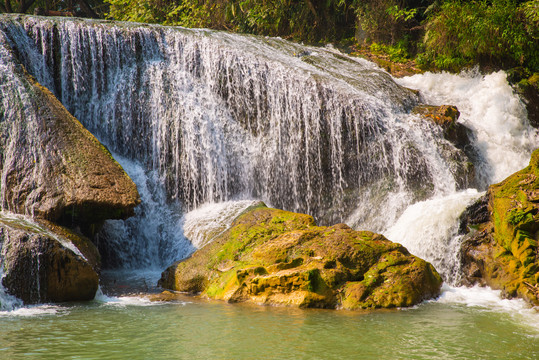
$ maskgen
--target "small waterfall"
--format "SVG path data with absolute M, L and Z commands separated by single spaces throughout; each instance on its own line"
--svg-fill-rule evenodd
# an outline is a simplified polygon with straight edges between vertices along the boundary
M 457 105 L 461 113 L 459 121 L 472 129 L 475 137 L 475 144 L 481 156 L 476 159 L 476 168 L 482 186 L 498 182 L 528 165 L 531 152 L 539 146 L 539 132 L 529 125 L 524 105 L 506 80 L 506 74 L 502 71 L 484 76 L 475 71 L 456 75 L 445 73 L 437 74 L 427 73 L 397 80 L 403 85 L 420 90 L 428 103 L 435 104 L 451 103 Z M 389 239 L 403 244 L 413 253 L 432 263 L 449 284 L 459 284 L 459 253 L 462 237 L 457 234 L 459 217 L 466 207 L 482 195 L 473 188 L 466 191 L 450 193 L 446 196 L 436 196 L 429 200 L 410 205 L 395 223 L 387 228 L 384 233 Z

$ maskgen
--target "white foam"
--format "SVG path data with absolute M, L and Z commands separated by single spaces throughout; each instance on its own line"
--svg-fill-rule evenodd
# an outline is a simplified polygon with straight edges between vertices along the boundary
M 408 207 L 393 226 L 383 232 L 386 237 L 392 241 L 400 243 L 406 247 L 410 252 L 432 263 L 442 275 L 446 281 L 453 282 L 457 280 L 459 260 L 457 256 L 460 248 L 460 239 L 457 235 L 459 217 L 466 207 L 483 194 L 474 189 L 467 190 L 416 203 Z
M 45 305 L 30 306 L 17 308 L 9 311 L 0 311 L 0 317 L 31 317 L 57 315 L 64 313 L 66 310 L 66 308 L 54 305 L 45 304 Z
M 449 104 L 457 106 L 461 114 L 459 121 L 473 130 L 477 138 L 474 144 L 480 151 L 486 163 L 479 166 L 478 170 L 484 172 L 486 184 L 499 182 L 511 174 L 527 166 L 531 152 L 539 146 L 539 133 L 529 125 L 524 104 L 508 83 L 505 72 L 501 71 L 486 75 L 482 75 L 477 71 L 471 71 L 459 75 L 446 73 L 426 73 L 396 80 L 402 85 L 420 90 L 425 101 L 433 105 Z
M 468 307 L 472 307 L 479 308 L 485 311 L 489 311 L 502 312 L 508 314 L 518 322 L 523 323 L 535 328 L 539 333 L 539 307 L 533 307 L 521 299 L 504 299 L 500 290 L 493 290 L 488 287 L 482 287 L 478 286 L 470 287 L 454 287 L 444 284 L 442 288 L 442 294 L 436 301 L 443 304 L 453 304 L 464 305 Z

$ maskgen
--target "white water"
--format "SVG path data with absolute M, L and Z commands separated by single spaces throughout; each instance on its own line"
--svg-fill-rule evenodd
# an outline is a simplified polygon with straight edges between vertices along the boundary
M 155 171 L 145 169 L 136 161 L 129 160 L 119 155 L 114 155 L 116 159 L 136 184 L 141 198 L 141 203 L 135 210 L 135 216 L 126 220 L 112 220 L 106 221 L 102 231 L 98 235 L 97 244 L 106 267 L 113 268 L 162 269 L 174 262 L 187 256 L 195 250 L 184 235 L 183 229 L 181 208 L 177 202 L 167 200 L 164 188 Z
M 532 151 L 539 146 L 538 132 L 529 125 L 526 114 L 525 106 L 507 82 L 505 72 L 499 72 L 483 76 L 475 71 L 456 75 L 444 73 L 438 74 L 427 73 L 397 80 L 401 84 L 421 91 L 425 102 L 433 105 L 455 104 L 461 113 L 459 121 L 474 131 L 477 147 L 482 155 L 476 164 L 476 172 L 482 183 L 490 184 L 498 182 L 515 172 L 527 166 Z M 461 239 L 457 234 L 459 216 L 466 207 L 479 197 L 476 190 L 471 189 L 464 192 L 451 193 L 445 196 L 436 196 L 432 199 L 411 205 L 394 224 L 383 232 L 390 240 L 401 243 L 413 253 L 432 263 L 450 284 L 458 283 L 459 260 L 458 255 Z
M 485 311 L 505 313 L 510 315 L 516 323 L 524 324 L 535 329 L 539 332 L 539 307 L 532 307 L 522 299 L 503 299 L 500 290 L 493 290 L 487 287 L 474 286 L 472 287 L 454 287 L 444 284 L 442 288 L 442 294 L 436 301 L 443 304 L 452 305 L 463 305 Z
M 420 90 L 426 103 L 436 105 L 449 104 L 457 106 L 461 114 L 458 121 L 472 129 L 476 138 L 473 145 L 480 150 L 482 156 L 476 166 L 483 185 L 488 185 L 499 182 L 511 174 L 527 166 L 530 153 L 539 146 L 539 136 L 537 130 L 530 127 L 527 117 L 525 106 L 506 80 L 506 74 L 502 71 L 483 76 L 476 71 L 470 71 L 459 75 L 444 73 L 428 73 L 395 80 L 401 85 Z
M 459 226 L 458 220 L 463 211 L 483 194 L 471 189 L 466 191 L 454 193 L 443 197 L 438 197 L 414 204 L 408 207 L 395 224 L 383 233 L 387 238 L 404 245 L 411 253 L 432 263 L 439 272 L 444 275 L 444 280 L 452 284 L 459 280 L 459 256 L 461 237 L 457 234 Z

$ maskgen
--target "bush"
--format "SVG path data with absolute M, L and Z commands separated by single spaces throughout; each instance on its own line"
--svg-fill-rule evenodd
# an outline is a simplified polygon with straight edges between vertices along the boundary
M 443 3 L 438 11 L 428 19 L 424 41 L 425 52 L 419 59 L 426 64 L 431 64 L 441 69 L 456 70 L 468 65 L 476 64 L 506 68 L 521 65 L 536 69 L 539 64 L 539 44 L 537 36 L 538 26 L 538 0 L 529 1 L 519 5 L 516 1 L 505 0 L 486 1 L 447 1 Z

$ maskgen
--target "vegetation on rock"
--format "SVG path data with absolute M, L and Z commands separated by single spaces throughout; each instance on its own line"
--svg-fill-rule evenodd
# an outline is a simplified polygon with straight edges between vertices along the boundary
M 268 208 L 262 204 L 249 209 L 235 220 L 230 229 L 206 246 L 194 253 L 191 258 L 173 265 L 163 273 L 160 283 L 163 288 L 192 293 L 201 293 L 206 297 L 234 302 L 250 301 L 255 303 L 293 305 L 302 307 L 343 308 L 347 309 L 382 308 L 411 306 L 439 294 L 441 278 L 430 264 L 410 254 L 402 245 L 390 242 L 381 235 L 365 231 L 355 231 L 344 224 L 327 227 L 318 227 L 311 216 Z
M 488 189 L 487 201 L 479 202 L 475 210 L 468 213 L 475 213 L 467 220 L 470 233 L 462 248 L 463 261 L 465 280 L 469 283 L 481 283 L 503 291 L 507 297 L 522 297 L 535 305 L 539 305 L 539 249 L 538 245 L 539 235 L 539 149 L 533 153 L 528 167 L 512 175 L 500 183 L 493 185 Z

